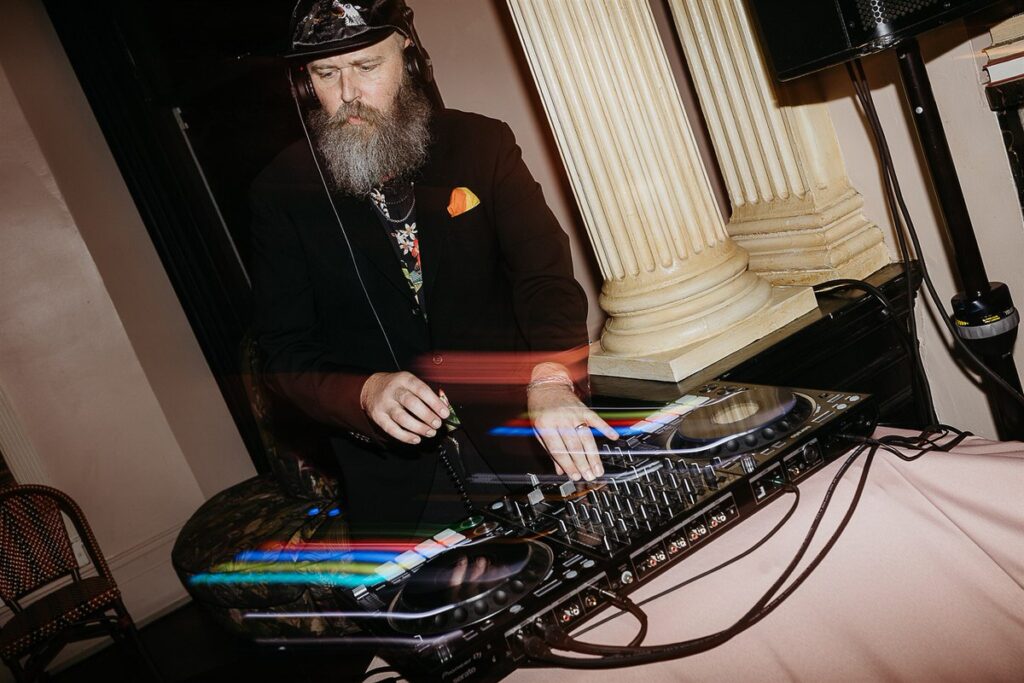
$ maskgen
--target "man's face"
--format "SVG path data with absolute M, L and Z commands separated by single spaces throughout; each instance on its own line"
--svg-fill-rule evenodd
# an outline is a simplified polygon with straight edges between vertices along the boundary
M 431 104 L 423 90 L 404 67 L 402 51 L 407 41 L 397 33 L 379 43 L 359 51 L 315 61 L 309 64 L 310 74 L 323 108 L 308 112 L 307 120 L 323 158 L 338 188 L 352 196 L 364 196 L 387 180 L 414 174 L 426 161 L 430 138 Z
M 346 118 L 346 123 L 359 126 L 368 124 L 366 120 L 357 113 L 360 108 L 367 107 L 384 115 L 389 115 L 402 82 L 404 70 L 403 48 L 411 42 L 396 32 L 377 44 L 349 53 L 324 58 L 308 63 L 308 69 L 314 89 L 327 115 L 332 118 L 344 106 L 354 111 Z

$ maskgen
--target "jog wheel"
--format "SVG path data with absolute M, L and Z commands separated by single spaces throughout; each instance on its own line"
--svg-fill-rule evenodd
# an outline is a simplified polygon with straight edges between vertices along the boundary
M 716 456 L 724 457 L 755 450 L 779 440 L 798 430 L 814 412 L 815 406 L 813 400 L 802 394 L 795 393 L 788 389 L 772 387 L 757 387 L 732 394 L 723 399 L 697 408 L 684 416 L 668 439 L 666 447 L 670 449 L 689 449 L 707 447 L 707 451 L 686 455 L 688 459 L 709 459 Z
M 489 539 L 485 541 L 454 548 L 436 557 L 422 566 L 406 582 L 390 606 L 389 624 L 395 630 L 406 634 L 429 635 L 451 631 L 483 621 L 523 598 L 539 584 L 553 563 L 553 552 L 543 544 L 528 540 Z

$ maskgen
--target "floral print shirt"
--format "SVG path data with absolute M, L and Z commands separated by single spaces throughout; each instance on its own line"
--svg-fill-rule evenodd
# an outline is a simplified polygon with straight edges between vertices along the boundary
M 400 266 L 413 294 L 422 305 L 419 294 L 422 286 L 422 270 L 416 221 L 414 188 L 411 182 L 406 181 L 386 184 L 371 191 L 370 198 L 382 221 L 399 261 Z

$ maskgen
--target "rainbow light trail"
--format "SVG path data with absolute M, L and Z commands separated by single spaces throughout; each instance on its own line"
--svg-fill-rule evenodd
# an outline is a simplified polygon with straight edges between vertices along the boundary
M 231 561 L 218 564 L 210 571 L 197 574 L 190 578 L 190 583 L 196 585 L 325 585 L 349 588 L 374 585 L 385 581 L 388 577 L 378 573 L 378 569 L 403 554 L 414 550 L 421 540 L 387 539 L 371 539 L 343 542 L 268 543 L 257 549 L 244 550 L 237 553 Z

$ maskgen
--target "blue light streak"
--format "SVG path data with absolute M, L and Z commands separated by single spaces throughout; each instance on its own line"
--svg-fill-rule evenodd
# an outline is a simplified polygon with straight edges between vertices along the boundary
M 527 436 L 532 436 L 536 433 L 532 427 L 510 426 L 500 426 L 491 429 L 489 433 L 494 436 L 522 437 Z M 612 428 L 621 436 L 627 437 L 642 434 L 642 431 L 632 426 Z M 601 435 L 597 431 L 592 428 L 590 430 L 597 435 Z
M 241 572 L 237 573 L 201 573 L 190 578 L 190 583 L 196 585 L 250 585 L 254 584 L 301 585 L 326 585 L 350 588 L 373 585 L 385 581 L 384 577 L 375 574 L 367 575 L 356 575 L 343 573 L 303 572 Z
M 360 550 L 329 550 L 295 549 L 297 550 L 248 550 L 239 552 L 236 556 L 236 561 L 243 562 L 362 562 L 379 564 L 391 561 L 400 554 L 396 552 Z

